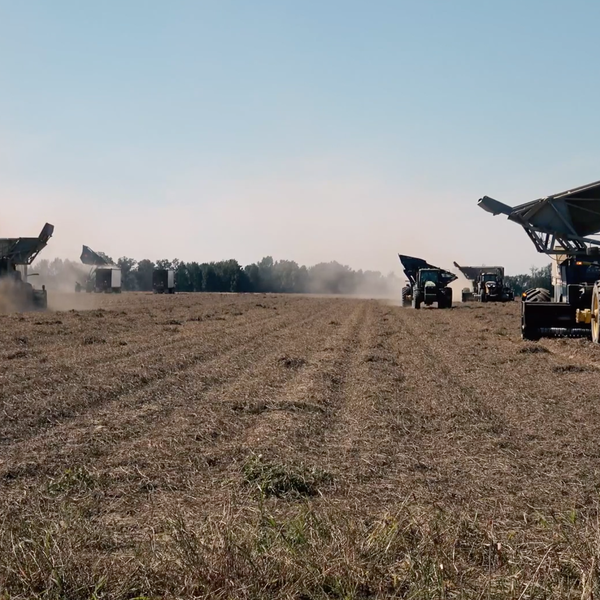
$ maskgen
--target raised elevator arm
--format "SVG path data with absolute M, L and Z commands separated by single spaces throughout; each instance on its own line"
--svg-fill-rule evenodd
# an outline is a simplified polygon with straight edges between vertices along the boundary
M 478 202 L 479 207 L 494 215 L 503 214 L 507 215 L 508 219 L 522 226 L 534 244 L 538 252 L 553 255 L 557 254 L 574 256 L 588 254 L 590 246 L 600 246 L 600 241 L 589 237 L 600 232 L 600 180 L 583 186 L 538 199 L 515 207 L 511 207 L 487 196 L 482 197 Z
M 30 265 L 34 260 L 42 249 L 46 246 L 54 231 L 54 226 L 48 223 L 46 223 L 38 237 L 4 238 L 0 239 L 0 259 L 16 265 Z

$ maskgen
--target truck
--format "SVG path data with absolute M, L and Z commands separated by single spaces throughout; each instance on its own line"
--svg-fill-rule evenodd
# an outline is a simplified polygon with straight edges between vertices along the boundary
M 175 270 L 169 269 L 158 268 L 153 270 L 152 283 L 153 293 L 158 294 L 166 293 L 171 294 L 175 294 Z
M 121 269 L 111 261 L 109 257 L 103 253 L 94 251 L 89 247 L 84 245 L 80 259 L 82 263 L 91 267 L 91 268 L 83 284 L 78 281 L 75 286 L 75 291 L 80 293 L 83 289 L 88 293 L 120 293 L 122 284 Z
M 503 215 L 523 228 L 538 252 L 547 254 L 552 260 L 552 290 L 541 288 L 530 289 L 523 293 L 521 307 L 521 330 L 523 339 L 537 340 L 543 337 L 590 337 L 594 343 L 600 343 L 600 241 L 591 236 L 600 233 L 600 181 L 598 181 L 512 207 L 485 195 L 479 199 L 478 206 L 493 215 Z
M 457 279 L 456 275 L 448 271 L 430 264 L 420 258 L 398 254 L 399 258 L 403 268 L 407 281 L 405 286 L 402 290 L 402 306 L 406 307 L 411 306 L 416 309 L 420 309 L 422 305 L 430 306 L 436 304 L 439 309 L 452 307 L 453 294 L 449 284 Z
M 54 225 L 46 223 L 38 237 L 0 238 L 0 295 L 11 310 L 23 311 L 46 310 L 48 303 L 46 287 L 35 289 L 28 279 L 36 274 L 28 274 L 28 268 L 38 255 L 41 250 L 46 246 L 54 231 Z
M 504 282 L 504 268 L 500 266 L 460 266 L 457 262 L 453 262 L 454 266 L 471 282 L 471 288 L 463 288 L 461 296 L 462 303 L 475 300 L 481 302 L 507 302 L 514 301 L 515 296 L 513 289 Z

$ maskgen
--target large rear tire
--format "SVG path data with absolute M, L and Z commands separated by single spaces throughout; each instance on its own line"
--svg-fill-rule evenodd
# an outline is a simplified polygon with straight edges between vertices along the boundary
M 593 290 L 591 306 L 591 324 L 592 342 L 596 344 L 600 343 L 600 291 L 598 283 L 596 283 Z
M 412 305 L 414 309 L 420 309 L 421 307 L 422 300 L 420 292 L 416 289 L 413 294 L 413 296 Z
M 444 308 L 452 308 L 453 298 L 453 293 L 452 288 L 448 287 L 447 287 L 443 289 L 444 297 Z
M 411 300 L 410 298 L 411 290 L 410 286 L 406 286 L 402 288 L 402 305 L 403 307 L 407 307 L 411 305 Z
M 551 298 L 549 290 L 542 288 L 535 288 L 526 290 L 523 301 L 528 302 L 550 302 Z

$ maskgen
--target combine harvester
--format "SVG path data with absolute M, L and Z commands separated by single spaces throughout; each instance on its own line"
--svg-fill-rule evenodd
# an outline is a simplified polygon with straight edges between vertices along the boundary
M 95 252 L 90 248 L 84 245 L 80 259 L 82 263 L 92 267 L 86 281 L 84 286 L 77 282 L 74 291 L 79 292 L 84 288 L 87 293 L 121 293 L 121 269 L 116 265 L 104 254 Z
M 481 302 L 505 302 L 514 301 L 514 292 L 509 286 L 504 284 L 504 268 L 499 266 L 461 266 L 454 261 L 454 265 L 471 283 L 473 289 L 465 288 L 462 291 L 462 302 L 477 300 Z
M 166 293 L 171 294 L 175 294 L 175 272 L 171 269 L 154 269 L 152 279 L 152 283 L 153 293 L 158 294 Z
M 416 309 L 420 309 L 422 303 L 428 306 L 437 303 L 438 308 L 452 308 L 452 290 L 448 285 L 458 278 L 455 274 L 430 264 L 419 258 L 398 254 L 407 280 L 407 284 L 402 290 L 402 307 L 411 306 Z
M 41 290 L 34 289 L 32 285 L 28 282 L 28 278 L 36 274 L 28 274 L 28 267 L 38 255 L 41 250 L 46 246 L 54 231 L 54 225 L 46 223 L 39 236 L 34 238 L 6 238 L 0 239 L 0 280 L 1 292 L 10 307 L 20 311 L 47 310 L 47 293 L 44 285 Z
M 478 206 L 494 215 L 502 214 L 523 227 L 539 252 L 548 254 L 553 259 L 552 272 L 553 298 L 548 290 L 538 288 L 524 292 L 522 299 L 522 339 L 536 340 L 542 337 L 554 336 L 591 337 L 594 343 L 600 343 L 600 241 L 588 237 L 600 232 L 600 181 L 513 207 L 485 196 L 478 201 Z

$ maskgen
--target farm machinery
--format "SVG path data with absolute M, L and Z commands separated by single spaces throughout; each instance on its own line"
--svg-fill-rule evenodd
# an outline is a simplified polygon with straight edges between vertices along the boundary
M 171 269 L 154 269 L 152 276 L 152 283 L 153 293 L 158 294 L 166 293 L 171 294 L 175 294 L 175 272 Z
M 437 302 L 438 308 L 452 308 L 452 290 L 448 285 L 458 277 L 450 272 L 430 264 L 419 258 L 399 254 L 399 258 L 402 264 L 407 281 L 407 285 L 402 290 L 402 306 L 411 306 L 416 309 L 420 309 L 422 304 L 429 306 Z
M 29 283 L 28 279 L 36 274 L 28 274 L 28 268 L 53 235 L 54 226 L 47 222 L 38 237 L 0 238 L 0 295 L 8 304 L 10 308 L 22 311 L 37 310 L 45 310 L 47 306 L 47 292 L 44 285 L 41 290 L 36 289 Z
M 536 340 L 542 337 L 591 337 L 594 343 L 600 343 L 600 241 L 589 237 L 600 232 L 600 181 L 512 207 L 486 196 L 477 201 L 480 207 L 493 215 L 504 214 L 510 220 L 522 226 L 534 244 L 538 252 L 548 254 L 552 259 L 552 278 L 553 294 L 548 290 L 541 288 L 527 290 L 522 296 L 521 316 L 522 338 Z
M 105 254 L 93 251 L 92 249 L 84 245 L 80 259 L 82 263 L 91 267 L 91 269 L 84 283 L 76 282 L 75 291 L 80 293 L 83 289 L 88 293 L 121 293 L 121 269 L 110 260 Z
M 463 288 L 461 299 L 464 302 L 476 300 L 482 302 L 503 302 L 514 301 L 514 292 L 504 281 L 504 268 L 499 266 L 461 266 L 454 261 L 454 265 L 471 283 L 472 288 Z

